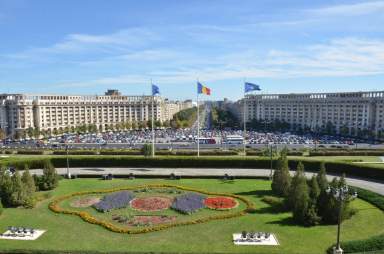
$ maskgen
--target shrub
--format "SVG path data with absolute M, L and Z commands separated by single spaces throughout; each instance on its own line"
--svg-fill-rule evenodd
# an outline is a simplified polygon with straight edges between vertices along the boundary
M 270 196 L 264 196 L 262 199 L 262 201 L 270 205 L 273 211 L 276 212 L 284 212 L 288 210 L 285 204 L 284 199 L 280 197 Z

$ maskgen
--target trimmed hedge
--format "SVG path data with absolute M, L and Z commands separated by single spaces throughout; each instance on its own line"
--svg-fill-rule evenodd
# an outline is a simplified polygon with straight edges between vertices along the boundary
M 384 253 L 384 233 L 379 235 L 370 237 L 366 239 L 360 240 L 341 242 L 341 247 L 344 251 L 344 253 L 353 253 L 362 252 L 379 251 Z M 354 187 L 358 193 L 358 197 L 374 205 L 383 211 L 384 211 L 384 196 L 374 192 L 356 187 Z M 332 245 L 327 251 L 328 253 L 332 254 Z
M 322 150 L 318 151 L 311 151 L 309 152 L 309 156 L 384 156 L 384 151 L 382 150 L 337 150 L 329 151 L 331 150 L 320 151 Z
M 69 150 L 68 153 L 70 155 L 97 155 L 97 151 L 95 150 Z M 54 155 L 66 155 L 67 153 L 67 151 L 63 150 L 56 150 L 51 153 Z
M 252 158 L 230 157 L 205 157 L 173 156 L 165 157 L 145 158 L 141 156 L 91 156 L 87 157 L 77 156 L 70 156 L 70 163 L 71 167 L 144 167 L 199 168 L 239 168 L 262 169 L 270 169 L 270 158 Z M 328 173 L 338 175 L 345 173 L 348 176 L 352 176 L 378 180 L 384 180 L 384 169 L 372 167 L 365 164 L 357 164 L 345 162 L 325 162 L 325 166 Z M 45 159 L 33 158 L 14 160 L 7 160 L 1 163 L 11 165 L 22 168 L 26 163 L 30 169 L 43 168 L 44 160 L 50 160 L 55 167 L 66 167 L 66 157 L 57 156 L 55 157 L 46 157 Z M 306 171 L 313 172 L 318 172 L 320 167 L 321 161 L 311 160 L 289 159 L 289 168 L 296 169 L 299 162 L 304 164 Z M 277 161 L 275 158 L 272 162 L 274 169 Z
M 17 154 L 30 155 L 42 155 L 44 154 L 44 150 L 17 150 L 17 152 L 16 150 Z
M 102 149 L 104 150 L 100 150 L 99 154 L 102 155 L 142 155 L 142 152 L 140 150 L 126 149 L 122 150 L 112 149 Z

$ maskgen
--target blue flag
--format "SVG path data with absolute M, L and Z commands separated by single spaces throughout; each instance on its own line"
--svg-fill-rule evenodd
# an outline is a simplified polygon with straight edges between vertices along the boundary
M 251 83 L 245 82 L 245 84 L 244 89 L 245 93 L 252 91 L 259 91 L 261 90 L 259 86 L 259 85 Z
M 152 96 L 154 96 L 160 94 L 160 91 L 158 86 L 154 84 L 152 84 Z

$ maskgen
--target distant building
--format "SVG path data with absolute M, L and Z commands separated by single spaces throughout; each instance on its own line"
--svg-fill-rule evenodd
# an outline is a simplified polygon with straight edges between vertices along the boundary
M 246 101 L 245 116 L 247 122 L 254 120 L 271 122 L 277 120 L 289 123 L 292 129 L 299 129 L 316 131 L 331 127 L 336 134 L 359 136 L 369 133 L 376 135 L 380 135 L 384 134 L 384 91 L 373 92 L 353 92 L 331 93 L 282 94 L 248 95 L 245 97 Z M 244 111 L 244 98 L 236 103 L 239 118 L 242 122 Z
M 105 95 L 97 96 L 45 95 L 7 94 L 0 94 L 0 127 L 10 134 L 30 128 L 37 128 L 48 131 L 61 130 L 67 128 L 93 124 L 100 130 L 104 130 L 109 127 L 122 123 L 133 122 L 144 122 L 150 120 L 152 116 L 152 103 L 153 101 L 154 120 L 163 122 L 171 119 L 175 113 L 181 110 L 192 106 L 192 101 L 180 102 L 174 102 L 157 96 L 153 98 L 152 96 L 124 96 L 117 90 L 108 90 Z

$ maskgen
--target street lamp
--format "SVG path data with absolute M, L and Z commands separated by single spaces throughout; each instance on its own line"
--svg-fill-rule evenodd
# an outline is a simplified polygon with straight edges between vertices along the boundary
M 67 143 L 66 145 L 66 154 L 67 170 L 67 178 L 70 179 L 71 179 L 71 174 L 69 168 L 69 147 Z
M 334 197 L 338 202 L 338 221 L 337 236 L 337 240 L 336 247 L 333 248 L 333 254 L 341 254 L 344 252 L 343 251 L 340 246 L 340 229 L 342 213 L 342 207 L 344 202 L 352 200 L 356 198 L 357 196 L 357 192 L 355 191 L 354 193 L 350 193 L 349 189 L 347 185 L 343 185 L 345 186 L 337 187 L 329 187 L 326 189 L 326 193 L 334 196 Z
M 268 144 L 270 145 L 270 152 L 269 150 L 270 154 L 270 180 L 274 179 L 273 178 L 273 146 L 272 144 Z

